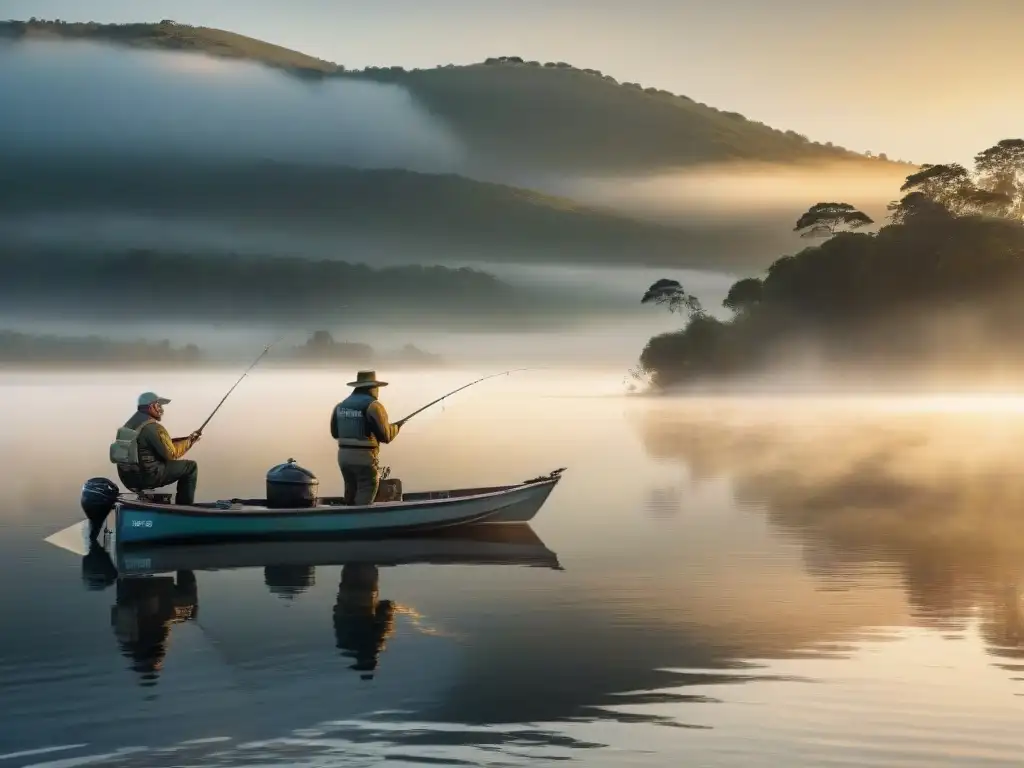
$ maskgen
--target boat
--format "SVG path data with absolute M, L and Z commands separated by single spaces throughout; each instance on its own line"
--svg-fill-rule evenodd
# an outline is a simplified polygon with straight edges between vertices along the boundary
M 343 539 L 307 541 L 240 541 L 213 543 L 138 545 L 126 548 L 118 547 L 113 535 L 105 545 L 119 578 L 135 578 L 179 571 L 200 571 L 276 567 L 309 567 L 359 565 L 382 567 L 419 564 L 444 565 L 512 565 L 562 570 L 556 553 L 550 550 L 527 523 L 500 525 L 473 525 L 433 532 L 396 536 L 380 539 Z
M 154 494 L 138 493 L 131 499 L 120 493 L 114 505 L 114 534 L 120 548 L 141 545 L 241 540 L 300 538 L 376 538 L 464 526 L 528 523 L 535 517 L 560 479 L 565 468 L 512 485 L 401 493 L 397 499 L 358 506 L 346 505 L 342 497 L 316 497 L 316 477 L 290 460 L 268 472 L 266 499 L 232 499 L 181 505 L 166 502 L 168 495 L 157 501 Z M 282 483 L 293 483 L 298 490 L 282 490 Z

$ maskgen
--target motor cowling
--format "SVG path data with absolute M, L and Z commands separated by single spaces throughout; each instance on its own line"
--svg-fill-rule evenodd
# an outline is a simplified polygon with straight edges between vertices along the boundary
M 83 512 L 90 523 L 93 531 L 98 531 L 102 526 L 106 518 L 113 509 L 121 492 L 120 488 L 112 481 L 107 478 L 95 477 L 88 480 L 83 484 L 80 502 Z
M 311 471 L 298 465 L 292 457 L 287 462 L 273 467 L 266 474 L 266 484 L 267 506 L 271 508 L 308 508 L 316 506 L 319 500 L 318 492 L 319 480 Z

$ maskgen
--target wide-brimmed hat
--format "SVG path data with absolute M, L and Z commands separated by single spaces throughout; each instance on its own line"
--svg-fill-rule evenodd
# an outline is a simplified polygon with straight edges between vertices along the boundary
M 160 396 L 153 392 L 146 392 L 138 396 L 137 405 L 140 407 L 148 406 L 156 403 L 163 404 L 167 404 L 171 402 L 171 400 Z
M 347 386 L 361 388 L 379 387 L 388 386 L 388 382 L 377 380 L 375 370 L 362 370 L 357 372 L 356 380 L 352 382 L 348 382 Z

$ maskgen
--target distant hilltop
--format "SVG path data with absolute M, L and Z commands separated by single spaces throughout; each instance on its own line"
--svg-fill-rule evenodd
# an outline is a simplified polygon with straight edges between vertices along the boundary
M 86 40 L 139 49 L 191 52 L 258 63 L 307 79 L 350 78 L 401 85 L 454 130 L 467 145 L 500 161 L 522 163 L 552 170 L 595 173 L 639 173 L 711 163 L 737 161 L 799 164 L 821 162 L 890 163 L 885 154 L 858 153 L 830 144 L 817 142 L 793 131 L 773 128 L 735 112 L 723 111 L 664 90 L 618 80 L 595 69 L 581 69 L 564 62 L 527 61 L 517 56 L 498 56 L 470 65 L 445 64 L 429 69 L 406 70 L 400 67 L 373 67 L 348 71 L 344 66 L 235 33 L 166 20 L 156 23 L 119 24 L 75 23 L 34 19 L 0 22 L 0 37 L 19 39 Z

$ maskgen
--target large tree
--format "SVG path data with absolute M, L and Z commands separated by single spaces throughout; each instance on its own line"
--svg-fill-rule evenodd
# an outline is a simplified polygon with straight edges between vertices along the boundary
M 951 208 L 965 192 L 972 188 L 973 184 L 970 174 L 965 167 L 958 163 L 936 165 L 928 164 L 922 165 L 921 170 L 909 175 L 899 190 L 905 193 L 918 191 Z
M 980 184 L 986 191 L 1003 196 L 1008 199 L 1007 213 L 1018 218 L 1024 217 L 1024 139 L 1006 139 L 979 153 L 974 158 L 976 171 Z
M 666 306 L 669 312 L 681 313 L 685 311 L 690 319 L 704 316 L 706 313 L 697 297 L 687 293 L 678 281 L 664 278 L 653 283 L 642 296 L 641 303 L 652 303 Z
M 800 232 L 802 237 L 830 237 L 840 231 L 856 229 L 873 223 L 872 219 L 848 203 L 828 202 L 819 202 L 809 208 L 799 219 L 794 227 L 794 231 Z
M 763 280 L 756 278 L 745 278 L 738 281 L 731 286 L 726 297 L 722 302 L 723 306 L 737 314 L 749 309 L 761 301 L 763 288 Z
M 955 215 L 985 214 L 995 216 L 1005 215 L 1014 202 L 1012 197 L 994 186 L 979 186 L 965 167 L 957 163 L 934 165 L 924 165 L 921 170 L 908 176 L 900 190 L 905 193 L 920 193 L 943 206 Z M 997 159 L 994 154 L 988 162 L 994 167 L 1000 167 L 999 162 L 1006 163 L 1005 159 Z
M 890 219 L 894 225 L 901 225 L 916 221 L 928 220 L 937 221 L 951 218 L 952 214 L 947 207 L 920 191 L 914 191 L 906 194 L 900 200 L 889 203 L 887 208 L 890 212 Z

